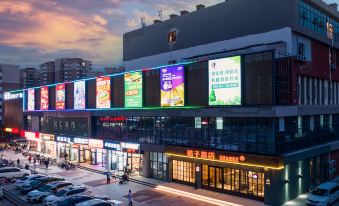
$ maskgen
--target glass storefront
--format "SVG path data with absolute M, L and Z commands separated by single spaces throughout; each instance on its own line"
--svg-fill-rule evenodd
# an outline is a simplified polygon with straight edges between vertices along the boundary
M 202 187 L 206 189 L 211 189 L 223 191 L 230 191 L 244 194 L 249 195 L 256 197 L 264 197 L 264 173 L 254 172 L 252 171 L 229 168 L 216 167 L 208 165 L 202 165 Z
M 65 154 L 67 157 L 66 159 L 70 161 L 77 161 L 78 159 L 78 151 L 73 149 L 72 144 L 64 143 L 61 142 L 57 143 L 57 154 L 59 158 L 65 159 Z
M 172 177 L 173 181 L 177 181 L 185 183 L 195 183 L 195 163 L 173 160 L 173 173 Z
M 28 140 L 28 148 L 30 151 L 41 152 L 41 142 L 39 141 Z
M 150 177 L 153 178 L 161 180 L 167 180 L 167 173 L 168 163 L 167 156 L 163 153 L 154 152 L 150 152 Z
M 52 141 L 44 141 L 44 152 L 47 154 L 54 156 L 56 155 L 56 143 Z

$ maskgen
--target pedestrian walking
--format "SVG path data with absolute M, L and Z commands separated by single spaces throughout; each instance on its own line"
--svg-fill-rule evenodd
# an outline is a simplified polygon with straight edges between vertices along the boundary
M 34 163 L 35 165 L 37 160 L 35 156 L 33 159 L 33 165 Z
M 111 174 L 108 170 L 106 173 L 107 180 L 107 184 L 110 184 L 110 178 Z
M 29 163 L 30 164 L 31 164 L 32 156 L 30 154 L 28 159 Z
M 1 154 L 1 159 L 3 159 L 4 158 L 4 154 Z
M 46 163 L 46 169 L 48 169 L 49 163 L 49 158 L 47 158 Z
M 20 159 L 18 157 L 17 161 L 17 165 L 20 165 Z
M 133 198 L 131 190 L 129 190 L 128 196 L 129 206 L 133 206 Z
M 29 166 L 26 162 L 25 169 L 28 170 L 29 170 Z

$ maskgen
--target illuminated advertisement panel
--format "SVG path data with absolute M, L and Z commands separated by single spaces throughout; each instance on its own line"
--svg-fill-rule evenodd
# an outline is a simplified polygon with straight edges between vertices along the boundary
M 86 95 L 85 81 L 76 81 L 78 82 L 74 82 L 74 109 L 85 109 L 86 105 L 86 99 L 85 101 Z
M 164 68 L 160 69 L 160 73 L 161 101 L 161 106 L 163 107 L 178 106 L 184 106 L 184 67 L 183 65 L 180 65 L 176 66 L 171 66 Z
M 65 84 L 59 84 L 57 85 L 56 86 L 56 108 L 57 110 L 61 110 L 65 109 Z
M 241 56 L 233 56 L 235 57 L 222 58 L 224 59 L 209 60 L 208 64 L 209 66 L 209 105 L 241 105 Z
M 125 107 L 142 107 L 142 72 L 134 72 L 132 73 L 126 73 L 124 76 L 125 100 Z
M 46 86 L 44 86 L 40 88 L 40 100 L 41 98 L 40 105 L 40 110 L 48 110 L 49 106 L 49 94 L 48 87 Z
M 27 110 L 30 111 L 35 110 L 35 90 L 33 89 L 28 89 L 27 106 Z
M 111 107 L 111 103 L 110 84 L 110 77 L 98 77 L 96 80 L 96 108 L 109 108 Z

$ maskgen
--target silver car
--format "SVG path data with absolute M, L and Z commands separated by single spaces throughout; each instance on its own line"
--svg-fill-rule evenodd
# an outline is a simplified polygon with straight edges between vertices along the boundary
M 68 186 L 60 190 L 56 193 L 52 195 L 47 196 L 43 201 L 44 204 L 47 205 L 52 205 L 58 202 L 62 201 L 71 196 L 84 194 L 84 192 L 88 189 L 84 186 Z
M 60 189 L 64 187 L 72 185 L 72 183 L 64 181 L 59 181 L 55 182 L 52 182 L 42 186 L 37 189 L 32 191 L 27 194 L 27 200 L 30 202 L 42 202 L 44 198 L 55 193 Z

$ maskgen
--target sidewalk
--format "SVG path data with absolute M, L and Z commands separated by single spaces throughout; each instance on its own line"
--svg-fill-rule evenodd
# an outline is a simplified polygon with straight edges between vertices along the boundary
M 66 171 L 55 165 L 50 165 L 47 170 L 44 165 L 39 165 L 36 170 L 41 173 L 50 175 L 63 177 L 67 180 L 72 182 L 75 184 L 85 184 L 93 194 L 110 196 L 112 199 L 116 199 L 127 203 L 126 196 L 130 188 L 134 194 L 135 204 L 137 206 L 148 206 L 152 205 L 157 206 L 159 205 L 164 206 L 170 205 L 183 206 L 203 206 L 212 205 L 235 206 L 262 206 L 266 205 L 262 202 L 225 194 L 202 189 L 194 189 L 193 187 L 175 183 L 171 183 L 139 176 L 129 177 L 137 182 L 132 181 L 127 184 L 120 185 L 117 180 L 112 179 L 110 184 L 106 184 L 106 176 L 102 173 L 107 171 L 104 167 L 82 163 L 79 165 L 96 171 L 91 171 L 80 169 Z M 28 163 L 28 157 L 25 157 L 20 154 L 15 154 L 14 151 L 9 151 L 3 156 L 6 158 L 11 158 L 13 161 L 19 158 L 23 165 Z M 150 183 L 151 187 L 145 184 L 137 183 L 139 181 Z

